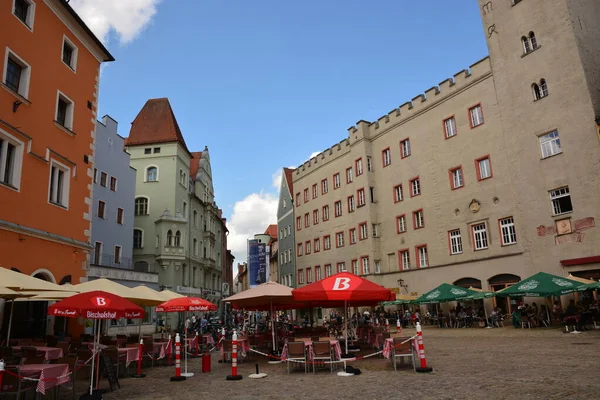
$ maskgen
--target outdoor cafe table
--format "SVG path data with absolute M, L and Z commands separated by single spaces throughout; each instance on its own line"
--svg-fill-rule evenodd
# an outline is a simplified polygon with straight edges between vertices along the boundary
M 333 339 L 329 341 L 334 351 L 334 360 L 341 360 L 341 348 L 338 340 Z M 304 344 L 308 351 L 309 360 L 313 360 L 313 350 L 312 352 L 313 342 L 310 340 L 304 340 Z M 281 360 L 286 360 L 288 357 L 287 349 L 288 345 L 287 342 L 282 349 Z
M 131 362 L 137 362 L 139 358 L 139 345 L 135 347 L 118 348 L 118 352 L 120 357 L 125 354 L 126 360 L 126 367 L 128 367 Z
M 61 358 L 65 355 L 62 348 L 32 346 L 35 347 L 38 352 L 43 352 L 45 355 L 45 361 L 49 361 Z M 20 351 L 22 346 L 14 346 L 13 349 L 19 351 Z
M 56 386 L 69 382 L 70 378 L 69 371 L 69 364 L 27 364 L 19 366 L 19 371 L 22 376 L 40 379 L 37 386 L 36 391 L 44 396 L 47 389 L 50 389 Z

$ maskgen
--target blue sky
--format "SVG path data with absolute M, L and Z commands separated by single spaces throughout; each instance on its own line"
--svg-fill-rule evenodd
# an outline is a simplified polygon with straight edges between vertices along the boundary
M 93 29 L 105 42 L 117 61 L 104 68 L 101 75 L 99 117 L 108 113 L 120 123 L 120 135 L 127 136 L 131 122 L 148 98 L 169 97 L 189 148 L 193 151 L 209 146 L 217 201 L 230 221 L 230 242 L 238 262 L 245 258 L 245 238 L 264 230 L 269 223 L 276 223 L 276 174 L 283 166 L 296 166 L 307 160 L 311 153 L 321 151 L 346 137 L 348 128 L 360 119 L 374 120 L 487 55 L 477 0 L 370 1 L 360 0 L 253 1 L 181 0 L 129 0 L 126 6 L 119 0 L 71 0 L 72 4 Z

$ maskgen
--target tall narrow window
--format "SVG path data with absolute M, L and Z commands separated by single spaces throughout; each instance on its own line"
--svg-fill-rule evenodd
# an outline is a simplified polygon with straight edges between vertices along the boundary
M 352 265 L 352 270 L 353 274 L 358 276 L 360 274 L 359 269 L 359 267 L 358 260 L 353 260 L 351 261 Z
M 313 224 L 315 225 L 319 223 L 319 214 L 318 210 L 314 210 L 313 213 Z
M 117 211 L 117 223 L 121 225 L 124 223 L 124 209 L 122 208 L 118 208 Z
M 460 229 L 456 229 L 448 232 L 449 238 L 450 250 L 450 254 L 452 255 L 461 254 L 463 251 L 461 232 Z
M 356 175 L 357 176 L 359 176 L 363 174 L 363 167 L 362 158 L 360 158 L 355 161 Z
M 346 169 L 346 173 L 347 183 L 349 183 L 353 182 L 353 171 L 352 167 Z
M 344 232 L 340 232 L 336 233 L 336 246 L 337 248 L 344 247 Z
M 389 166 L 391 163 L 391 152 L 389 147 L 382 151 L 382 159 L 383 167 Z
M 358 207 L 364 206 L 366 203 L 365 195 L 365 191 L 364 188 L 362 188 L 357 191 L 358 205 Z
M 98 203 L 98 217 L 104 219 L 105 219 L 106 209 L 106 203 L 103 201 L 101 199 Z
M 513 217 L 509 217 L 499 220 L 499 223 L 501 232 L 502 246 L 508 245 L 517 244 L 516 231 Z
M 444 130 L 445 136 L 446 138 L 450 138 L 456 136 L 457 132 L 456 127 L 456 122 L 454 117 L 447 118 L 449 119 L 444 120 Z
M 470 121 L 471 127 L 474 128 L 484 123 L 483 113 L 481 105 L 477 105 L 469 109 Z
M 410 268 L 410 254 L 408 249 L 404 249 L 406 250 L 400 250 L 399 253 L 400 265 L 402 270 L 409 270 Z
M 451 189 L 456 189 L 460 188 L 464 186 L 464 181 L 463 172 L 461 167 L 457 167 L 450 170 Z
M 74 129 L 73 128 L 73 124 L 74 104 L 67 96 L 60 92 L 58 92 L 55 121 L 62 126 L 70 130 Z
M 406 232 L 406 218 L 405 214 L 401 215 L 396 217 L 396 222 L 397 232 L 398 234 Z
M 407 137 L 407 139 L 405 139 L 400 142 L 401 158 L 405 158 L 411 155 L 411 150 L 410 141 Z
M 349 231 L 349 236 L 350 244 L 356 244 L 357 240 L 356 228 L 351 228 Z
M 330 235 L 327 235 L 323 237 L 324 249 L 327 250 L 331 249 L 331 239 Z
M 318 185 L 316 184 L 315 183 L 312 187 L 312 198 L 314 199 L 318 197 Z
M 122 247 L 120 246 L 115 246 L 114 249 L 114 263 L 116 264 L 120 264 L 121 262 L 122 251 Z
M 348 212 L 353 212 L 355 209 L 355 202 L 353 194 L 352 196 L 347 197 L 348 208 Z
M 479 181 L 487 179 L 491 177 L 492 177 L 492 172 L 490 158 L 489 156 L 486 156 L 479 159 L 475 160 L 476 166 L 477 177 Z
M 63 37 L 62 58 L 63 63 L 67 65 L 71 70 L 75 71 L 77 64 L 77 57 L 78 51 L 76 47 L 71 40 L 70 40 L 65 36 Z
M 139 229 L 134 229 L 133 234 L 133 248 L 136 249 L 142 249 L 143 247 L 143 231 Z
M 328 192 L 328 181 L 327 179 L 323 179 L 321 182 L 321 190 L 322 194 L 327 194 Z
M 335 205 L 335 217 L 340 217 L 342 214 L 342 205 L 341 201 L 336 201 L 334 205 Z
M 345 262 L 340 262 L 338 263 L 337 264 L 337 271 L 340 272 L 346 272 L 346 269 Z
M 326 264 L 325 267 L 325 277 L 328 277 L 332 275 L 332 271 L 331 264 Z
M 110 182 L 110 190 L 112 191 L 116 191 L 117 189 L 117 178 L 112 176 L 111 175 Z
M 411 197 L 417 196 L 421 194 L 421 190 L 420 179 L 421 178 L 417 177 L 409 181 L 409 182 L 411 186 Z
M 166 241 L 166 245 L 169 246 L 173 246 L 173 234 L 171 230 L 168 230 L 167 232 Z
M 371 156 L 367 156 L 367 170 L 368 172 L 372 172 L 373 171 L 372 158 Z
M 418 260 L 418 264 L 419 268 L 424 268 L 429 266 L 428 253 L 427 247 L 428 246 L 424 245 L 422 246 L 418 246 L 416 247 Z
M 422 209 L 418 210 L 413 212 L 413 225 L 415 230 L 419 229 L 424 227 L 424 213 Z
M 69 187 L 69 180 L 70 170 L 66 167 L 52 160 L 50 172 L 49 193 L 49 201 L 50 203 L 64 207 L 68 207 Z
M 21 170 L 23 151 L 23 142 L 19 141 L 15 138 L 11 136 L 5 135 L 0 130 L 0 183 L 18 189 L 20 185 Z
M 158 181 L 158 168 L 153 166 L 149 167 L 148 167 L 146 171 L 146 182 L 154 182 Z
M 304 216 L 304 227 L 306 228 L 310 226 L 310 217 L 309 213 L 306 213 Z
M 324 221 L 328 221 L 329 219 L 329 205 L 324 205 L 322 209 L 322 220 Z
M 545 79 L 541 79 L 539 83 L 534 83 L 532 86 L 534 100 L 539 100 L 547 96 L 548 96 L 548 87 L 547 83 Z
M 472 226 L 472 230 L 474 242 L 474 249 L 479 250 L 488 249 L 488 239 L 486 225 L 485 223 L 479 223 L 481 224 L 476 224 Z
M 134 210 L 136 216 L 148 215 L 148 198 L 143 197 L 139 197 L 135 199 L 135 203 Z
M 399 202 L 403 200 L 403 197 L 402 184 L 395 186 L 393 190 L 394 200 L 395 203 Z
M 363 257 L 361 258 L 362 270 L 362 274 L 364 275 L 368 275 L 370 272 L 370 267 L 369 258 L 367 257 Z
M 368 238 L 368 234 L 367 223 L 365 222 L 360 224 L 359 225 L 359 240 L 364 240 Z
M 340 178 L 340 174 L 338 173 L 337 173 L 333 175 L 334 185 L 334 189 L 336 189 L 340 188 L 341 184 Z
M 30 29 L 34 28 L 33 27 L 34 17 L 35 4 L 30 0 L 14 0 L 14 5 L 13 14 Z

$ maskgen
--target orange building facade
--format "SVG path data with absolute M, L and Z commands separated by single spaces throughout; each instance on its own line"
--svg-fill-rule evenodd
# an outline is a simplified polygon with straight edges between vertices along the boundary
M 0 90 L 0 266 L 13 269 L 56 283 L 71 282 L 76 285 L 86 274 L 90 252 L 92 185 L 95 139 L 95 130 L 100 64 L 114 59 L 67 3 L 62 0 L 5 0 L 0 3 L 0 63 L 2 67 L 2 78 Z

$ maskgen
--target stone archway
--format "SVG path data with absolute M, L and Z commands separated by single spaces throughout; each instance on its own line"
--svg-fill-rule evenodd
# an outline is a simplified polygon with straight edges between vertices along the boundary
M 511 286 L 521 281 L 521 277 L 517 276 L 517 275 L 505 273 L 506 274 L 499 274 L 491 277 L 488 281 L 491 291 L 499 291 Z M 501 308 L 502 312 L 506 314 L 511 314 L 513 306 L 517 304 L 520 299 L 514 298 L 505 298 L 497 297 L 493 299 L 494 307 L 497 307 Z
M 472 288 L 482 289 L 482 285 L 481 280 L 474 278 L 470 277 L 466 277 L 457 280 L 452 284 L 459 287 L 465 288 L 474 287 Z

